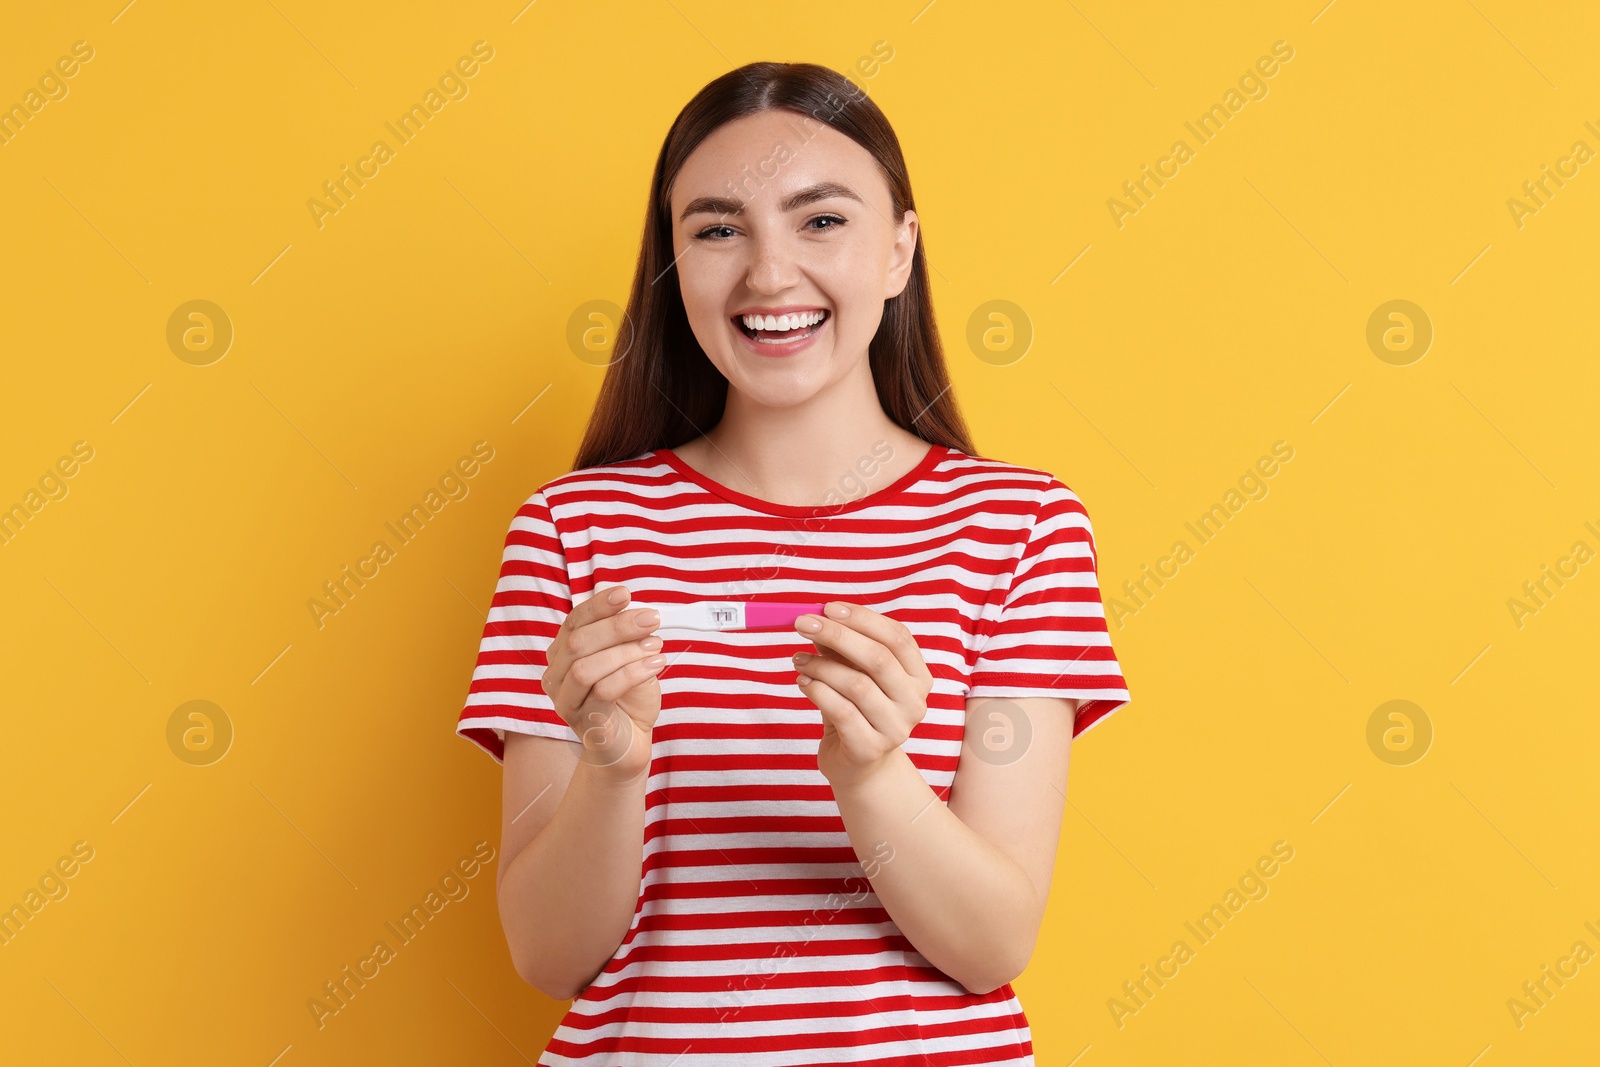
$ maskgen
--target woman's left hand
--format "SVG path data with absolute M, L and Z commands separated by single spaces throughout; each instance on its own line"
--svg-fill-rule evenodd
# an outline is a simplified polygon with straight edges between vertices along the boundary
M 799 652 L 794 658 L 801 688 L 822 714 L 824 722 L 818 753 L 818 768 L 834 787 L 856 784 L 887 763 L 926 714 L 933 679 L 913 635 L 904 624 L 857 604 L 830 600 L 817 629 L 807 629 L 820 617 L 806 614 L 796 621 L 796 632 L 816 643 L 817 654 Z

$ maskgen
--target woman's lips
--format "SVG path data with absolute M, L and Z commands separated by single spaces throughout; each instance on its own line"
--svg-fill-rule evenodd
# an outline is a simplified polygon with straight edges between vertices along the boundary
M 793 354 L 809 346 L 822 331 L 831 323 L 832 317 L 831 312 L 824 312 L 824 318 L 817 325 L 801 330 L 792 331 L 796 339 L 779 341 L 764 341 L 752 336 L 742 324 L 742 317 L 729 320 L 747 348 L 756 353 L 769 356 L 785 356 Z

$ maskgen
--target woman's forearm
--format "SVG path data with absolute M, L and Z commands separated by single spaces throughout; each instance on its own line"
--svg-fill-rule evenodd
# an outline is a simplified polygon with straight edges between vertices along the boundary
M 834 791 L 849 838 L 880 902 L 903 934 L 929 962 L 973 993 L 986 993 L 1015 978 L 1028 961 L 1037 931 L 1037 894 L 1023 869 L 959 818 L 933 792 L 903 749 L 897 749 L 872 776 Z
M 542 831 L 507 863 L 498 891 L 499 911 L 513 960 L 523 979 L 553 998 L 574 999 L 600 973 L 626 935 L 637 907 L 641 885 L 646 773 L 630 781 L 615 781 L 593 765 L 580 761 L 554 814 Z

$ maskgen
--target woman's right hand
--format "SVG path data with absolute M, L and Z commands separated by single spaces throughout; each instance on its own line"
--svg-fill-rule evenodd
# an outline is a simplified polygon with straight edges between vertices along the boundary
M 568 613 L 548 651 L 542 686 L 561 716 L 583 741 L 582 761 L 598 767 L 619 781 L 631 781 L 649 772 L 652 732 L 662 704 L 658 675 L 667 660 L 660 652 L 662 640 L 652 632 L 659 623 L 659 613 L 651 609 L 625 610 L 632 594 L 619 584 L 598 591 Z M 619 594 L 620 603 L 612 603 L 611 596 Z

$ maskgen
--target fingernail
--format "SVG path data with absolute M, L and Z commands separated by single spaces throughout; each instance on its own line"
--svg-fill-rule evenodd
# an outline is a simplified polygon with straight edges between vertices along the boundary
M 658 624 L 660 619 L 659 611 L 653 610 L 646 610 L 636 617 L 636 621 L 641 628 L 651 629 Z
M 619 586 L 608 592 L 607 597 L 608 602 L 614 605 L 623 603 L 627 596 L 627 591 L 625 586 Z
M 663 655 L 657 655 L 646 660 L 646 665 L 653 669 L 663 666 L 666 662 L 666 657 Z
M 797 623 L 798 628 L 806 632 L 816 632 L 820 630 L 822 625 L 821 620 L 812 615 L 806 615 L 800 617 Z
M 643 639 L 639 644 L 647 650 L 656 650 L 662 648 L 663 640 L 659 637 L 653 635 Z
M 812 654 L 804 652 L 800 652 L 795 654 L 793 658 L 795 663 L 799 664 L 803 664 L 807 662 L 812 658 Z
M 842 604 L 830 604 L 827 609 L 827 613 L 837 618 L 846 618 L 850 613 L 850 609 L 846 606 Z

